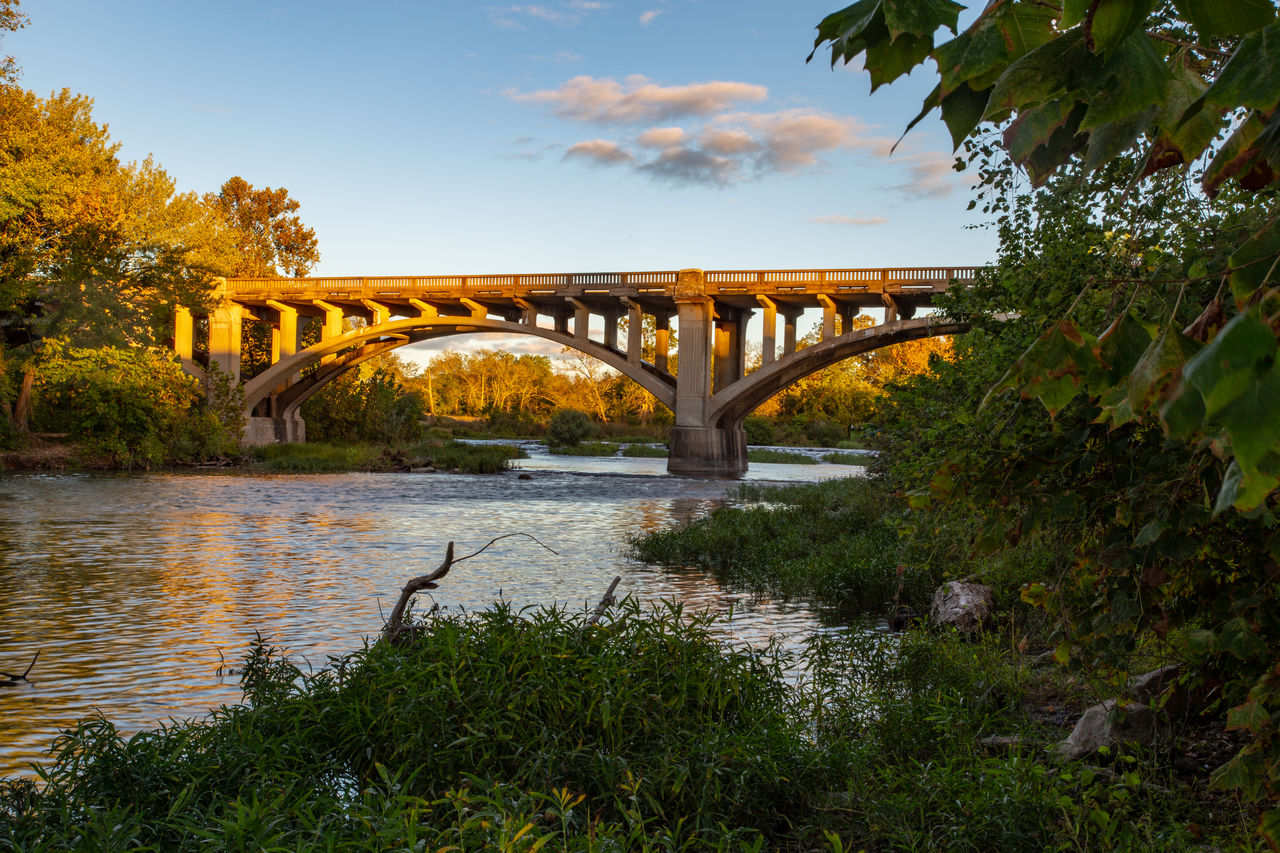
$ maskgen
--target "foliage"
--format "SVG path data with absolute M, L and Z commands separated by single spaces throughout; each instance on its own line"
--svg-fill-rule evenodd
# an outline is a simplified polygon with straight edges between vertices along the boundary
M 822 461 L 831 464 L 862 466 L 866 465 L 871 459 L 867 454 L 854 452 L 832 452 L 825 454 L 821 457 Z
M 450 441 L 442 443 L 430 442 L 413 448 L 412 452 L 426 459 L 429 464 L 444 470 L 454 470 L 469 474 L 491 474 L 510 469 L 512 459 L 527 458 L 527 453 L 515 446 L 498 444 L 474 444 L 457 441 Z
M 273 189 L 269 187 L 257 190 L 240 176 L 227 179 L 216 195 L 211 193 L 205 196 L 205 203 L 217 211 L 232 231 L 237 260 L 232 275 L 244 277 L 305 276 L 319 260 L 318 241 L 313 229 L 304 225 L 295 212 L 301 208 L 299 202 L 291 198 L 286 188 Z
M 60 739 L 40 789 L 10 785 L 0 798 L 0 844 L 27 850 L 150 847 L 154 849 L 312 849 L 323 840 L 326 849 L 433 849 L 461 841 L 471 848 L 608 850 L 761 848 L 757 835 L 783 842 L 792 826 L 807 823 L 815 794 L 837 781 L 819 748 L 810 743 L 786 683 L 778 650 L 729 650 L 717 642 L 708 617 L 690 616 L 669 605 L 649 614 L 627 601 L 615 619 L 593 629 L 564 611 L 516 611 L 504 603 L 477 614 L 431 613 L 414 642 L 401 646 L 379 645 L 345 657 L 317 674 L 302 671 L 276 650 L 258 644 L 243 669 L 246 704 L 217 710 L 205 721 L 177 723 L 125 739 L 103 718 L 89 719 Z
M 1031 203 L 1040 222 L 1087 238 L 1075 245 L 1002 233 L 1002 267 L 976 292 L 990 299 L 1000 286 L 1037 300 L 1029 285 L 1038 280 L 1058 299 L 1056 314 L 1043 302 L 1016 303 L 1033 315 L 1033 339 L 989 394 L 980 423 L 1000 425 L 988 453 L 963 450 L 917 494 L 917 504 L 944 498 L 972 503 L 985 515 L 984 545 L 1025 536 L 1062 537 L 1061 571 L 1026 590 L 1027 600 L 1052 606 L 1064 618 L 1060 654 L 1122 668 L 1142 632 L 1189 631 L 1183 653 L 1234 708 L 1227 721 L 1257 739 L 1218 773 L 1216 782 L 1274 802 L 1280 795 L 1279 686 L 1275 677 L 1280 626 L 1274 616 L 1274 505 L 1280 478 L 1280 404 L 1275 368 L 1280 213 L 1275 187 L 1280 161 L 1280 79 L 1273 57 L 1280 30 L 1274 3 L 1130 2 L 993 2 L 956 38 L 935 46 L 934 34 L 943 25 L 955 31 L 960 4 L 865 0 L 822 21 L 817 44 L 831 43 L 833 62 L 864 54 L 874 89 L 932 57 L 941 78 L 919 118 L 938 106 L 954 140 L 980 165 L 981 201 L 1008 226 L 1029 208 L 1010 207 L 1016 183 L 998 161 L 995 145 L 1058 198 L 1057 210 Z M 1170 168 L 1193 163 L 1206 196 L 1175 192 Z M 1007 388 L 1043 403 L 1045 418 L 999 396 Z M 1280 809 L 1271 810 L 1259 826 L 1271 843 L 1280 845 Z M 1065 172 L 1080 173 L 1072 200 L 1052 180 Z M 1004 125 L 998 141 L 982 136 L 983 121 Z M 1052 280 L 1041 274 L 1053 259 L 1062 265 Z
M 574 409 L 560 409 L 552 414 L 547 430 L 547 442 L 551 448 L 565 448 L 574 447 L 584 440 L 596 434 L 597 428 L 587 413 Z
M 301 413 L 306 423 L 309 438 L 320 441 L 381 442 L 385 444 L 398 444 L 420 440 L 423 434 L 424 402 L 420 394 L 407 390 L 390 365 L 377 365 L 365 370 L 350 370 L 329 382 L 302 404 Z
M 352 471 L 388 471 L 435 467 L 441 470 L 472 474 L 490 474 L 509 469 L 511 460 L 527 456 L 519 448 L 506 445 L 478 444 L 456 441 L 430 441 L 408 447 L 393 449 L 384 444 L 310 442 L 306 443 L 274 444 L 253 448 L 252 453 L 260 468 L 275 473 L 326 473 Z
M 199 461 L 233 452 L 240 439 L 205 405 L 201 387 L 166 353 L 153 350 L 102 348 L 92 349 L 74 348 L 57 341 L 48 343 L 37 369 L 35 417 L 38 425 L 46 431 L 66 432 L 83 441 L 86 454 L 105 457 L 116 467 L 150 467 L 168 462 Z
M 16 31 L 27 24 L 27 18 L 19 9 L 19 0 L 0 0 L 0 36 L 5 31 Z M 15 80 L 18 75 L 15 58 L 11 56 L 0 58 L 0 86 Z
M 618 454 L 619 445 L 608 442 L 581 442 L 571 445 L 548 445 L 549 452 L 555 455 L 583 456 L 596 457 L 612 457 Z
M 628 457 L 665 458 L 669 455 L 669 449 L 665 446 L 656 446 L 645 444 L 634 443 L 623 446 L 621 456 Z
M 796 452 L 779 450 L 771 448 L 756 448 L 748 448 L 748 461 L 759 463 L 802 464 L 808 465 L 817 464 L 817 460 L 805 454 Z

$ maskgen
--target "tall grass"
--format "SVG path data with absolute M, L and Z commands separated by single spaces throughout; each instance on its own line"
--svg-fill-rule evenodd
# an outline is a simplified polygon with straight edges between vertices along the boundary
M 504 445 L 480 445 L 457 441 L 432 440 L 406 449 L 374 444 L 302 443 L 269 445 L 253 448 L 252 454 L 257 468 L 278 473 L 320 473 L 350 471 L 384 471 L 403 470 L 416 467 L 435 467 L 442 470 L 479 474 L 497 473 L 510 467 L 510 460 L 527 456 L 519 447 Z

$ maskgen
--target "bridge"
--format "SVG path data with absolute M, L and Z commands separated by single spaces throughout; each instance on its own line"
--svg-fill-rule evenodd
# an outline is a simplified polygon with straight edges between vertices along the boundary
M 966 324 L 915 314 L 954 282 L 972 282 L 975 266 L 804 270 L 718 270 L 383 277 L 219 279 L 215 305 L 207 316 L 209 362 L 242 386 L 247 418 L 246 441 L 252 444 L 306 440 L 299 406 L 328 382 L 372 356 L 412 343 L 456 334 L 495 333 L 535 335 L 595 357 L 638 383 L 675 414 L 667 468 L 672 474 L 739 478 L 747 468 L 743 418 L 758 406 L 796 380 L 851 356 L 895 343 L 967 331 Z M 242 332 L 245 321 L 266 323 L 272 329 L 270 367 L 241 382 Z M 195 318 L 187 308 L 176 309 L 174 347 L 187 371 L 203 379 L 206 371 L 194 361 Z M 746 374 L 746 323 L 757 310 L 763 312 L 762 366 Z M 796 349 L 796 322 L 809 307 L 822 309 L 821 341 Z M 850 332 L 852 317 L 872 307 L 884 309 L 884 323 Z M 657 331 L 651 361 L 644 358 L 641 329 L 650 316 Z M 320 342 L 303 349 L 300 329 L 311 317 L 320 324 Z M 676 373 L 670 371 L 672 319 L 679 335 Z M 603 335 L 590 337 L 593 316 L 603 318 Z M 625 340 L 619 340 L 619 321 L 627 318 Z M 781 348 L 778 339 L 778 318 L 783 320 Z

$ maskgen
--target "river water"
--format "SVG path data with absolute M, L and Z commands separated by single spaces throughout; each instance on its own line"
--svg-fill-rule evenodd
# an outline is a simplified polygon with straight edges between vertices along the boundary
M 28 684 L 0 688 L 0 776 L 29 773 L 60 730 L 98 709 L 124 731 L 201 715 L 211 707 L 240 700 L 238 679 L 219 670 L 238 664 L 257 633 L 317 668 L 376 634 L 405 580 L 438 566 L 451 539 L 460 557 L 507 533 L 529 533 L 556 553 L 522 537 L 508 538 L 454 568 L 433 596 L 440 606 L 481 609 L 500 596 L 517 605 L 594 606 L 615 575 L 623 576 L 617 592 L 647 599 L 666 598 L 732 615 L 724 629 L 732 642 L 764 643 L 774 636 L 795 643 L 821 627 L 817 615 L 797 604 L 737 597 L 702 571 L 645 566 L 622 555 L 629 536 L 703 514 L 729 497 L 734 484 L 668 477 L 664 459 L 550 457 L 535 445 L 514 471 L 498 475 L 392 474 L 263 475 L 214 473 L 0 475 L 0 671 L 21 673 L 39 650 Z M 747 480 L 797 482 L 859 473 L 855 466 L 753 464 Z

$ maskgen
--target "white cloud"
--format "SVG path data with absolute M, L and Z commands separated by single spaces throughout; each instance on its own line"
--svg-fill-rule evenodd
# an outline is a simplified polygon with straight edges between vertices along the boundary
M 492 7 L 488 10 L 492 21 L 497 26 L 508 29 L 523 29 L 531 22 L 541 22 L 566 27 L 575 26 L 580 23 L 587 14 L 607 10 L 613 4 L 594 0 L 562 0 L 554 5 L 543 4 L 511 5 L 499 7 Z
M 659 16 L 663 14 L 663 10 L 650 9 L 644 12 L 640 15 L 639 20 L 642 26 L 648 26 Z
M 657 127 L 643 132 L 636 137 L 636 143 L 644 147 L 664 149 L 680 145 L 685 140 L 686 135 L 683 129 L 679 127 Z
M 604 124 L 631 124 L 692 116 L 706 116 L 721 112 L 738 102 L 762 101 L 767 95 L 766 87 L 741 82 L 715 81 L 677 86 L 663 86 L 652 82 L 644 75 L 630 75 L 621 82 L 612 78 L 574 77 L 555 90 L 545 90 L 529 93 L 507 92 L 508 97 L 518 101 L 551 104 L 556 115 L 575 120 Z
M 889 160 L 907 165 L 910 180 L 906 183 L 890 186 L 889 189 L 909 199 L 920 199 L 948 195 L 958 184 L 957 174 L 954 169 L 954 156 L 935 151 L 922 151 L 918 152 L 899 153 Z
M 867 217 L 852 217 L 845 215 L 813 216 L 806 221 L 818 224 L 824 224 L 836 226 L 861 227 L 882 225 L 890 222 L 887 218 L 879 216 Z
M 635 159 L 633 155 L 614 142 L 601 139 L 595 139 L 577 143 L 569 147 L 564 155 L 563 159 L 583 159 L 598 165 L 616 165 L 630 162 Z
M 681 185 L 697 184 L 723 187 L 738 182 L 741 164 L 733 159 L 715 156 L 694 148 L 684 147 L 673 147 L 662 151 L 655 159 L 636 165 L 637 170 L 659 180 Z

